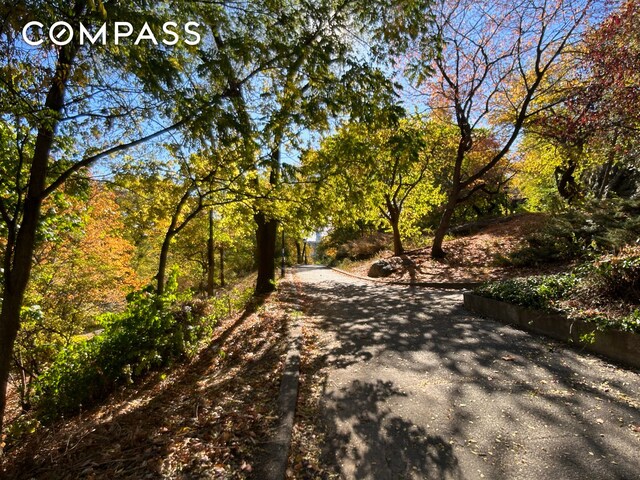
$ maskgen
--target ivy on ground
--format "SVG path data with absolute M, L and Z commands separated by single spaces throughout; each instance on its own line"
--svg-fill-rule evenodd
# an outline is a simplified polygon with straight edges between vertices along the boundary
M 570 273 L 542 276 L 534 276 L 487 283 L 476 288 L 475 293 L 486 297 L 504 301 L 525 307 L 563 313 L 572 318 L 585 320 L 595 323 L 602 329 L 612 329 L 640 333 L 640 247 L 627 247 L 617 254 L 605 255 L 579 265 Z

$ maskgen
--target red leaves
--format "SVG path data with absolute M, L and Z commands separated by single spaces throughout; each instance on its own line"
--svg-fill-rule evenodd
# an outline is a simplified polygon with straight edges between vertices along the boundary
M 640 22 L 640 8 L 638 0 L 629 0 L 620 9 L 604 21 L 600 27 L 587 37 L 586 42 L 587 49 L 585 59 L 592 72 L 590 87 L 598 96 L 595 100 L 598 106 L 596 118 L 602 123 L 615 121 L 636 122 L 640 120 L 637 107 L 640 97 L 640 31 L 637 26 Z

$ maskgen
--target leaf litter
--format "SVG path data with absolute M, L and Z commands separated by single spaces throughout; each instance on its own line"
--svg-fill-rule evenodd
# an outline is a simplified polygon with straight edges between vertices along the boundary
M 1 460 L 0 477 L 8 479 L 52 478 L 59 479 L 148 479 L 165 478 L 240 479 L 251 478 L 255 470 L 255 463 L 276 425 L 278 392 L 287 346 L 287 317 L 276 294 L 262 304 L 222 321 L 211 339 L 192 361 L 150 375 L 139 384 L 120 389 L 102 404 L 75 417 L 62 420 L 50 427 L 41 429 L 8 450 Z

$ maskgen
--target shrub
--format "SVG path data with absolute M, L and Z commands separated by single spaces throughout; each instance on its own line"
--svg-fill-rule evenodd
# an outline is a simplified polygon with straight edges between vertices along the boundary
M 357 228 L 353 228 L 343 227 L 332 230 L 330 234 L 322 238 L 320 243 L 317 248 L 317 255 L 323 262 L 332 263 L 338 262 L 346 259 L 356 261 L 371 258 L 381 251 L 389 248 L 391 243 L 391 235 L 389 234 L 377 231 L 372 225 L 364 224 Z
M 374 234 L 368 235 L 355 240 L 350 241 L 338 248 L 338 252 L 336 258 L 338 260 L 346 258 L 353 260 L 362 260 L 370 258 L 374 256 L 381 251 L 387 249 L 389 245 L 389 236 L 381 233 Z
M 619 321 L 615 323 L 615 328 L 625 331 L 640 333 L 640 309 L 635 309 L 628 315 L 624 317 Z
M 38 379 L 35 386 L 35 403 L 39 417 L 45 421 L 54 419 L 64 414 L 76 412 L 95 403 L 110 393 L 118 385 L 132 382 L 149 371 L 194 354 L 199 340 L 210 334 L 217 320 L 225 315 L 241 301 L 246 301 L 248 292 L 234 292 L 236 299 L 225 296 L 210 301 L 205 299 L 180 297 L 175 295 L 175 281 L 170 283 L 166 294 L 160 297 L 148 290 L 130 294 L 125 312 L 117 314 L 105 314 L 99 318 L 104 331 L 88 340 L 72 343 L 60 351 L 51 365 Z
M 589 203 L 583 206 L 581 210 L 572 210 L 551 219 L 543 229 L 528 236 L 524 247 L 501 260 L 506 263 L 518 266 L 535 266 L 547 263 L 564 262 L 586 258 L 594 253 L 607 253 L 616 252 L 640 239 L 640 200 L 629 200 L 610 199 L 597 203 Z
M 558 218 L 551 221 L 542 229 L 526 237 L 527 246 L 508 255 L 505 263 L 523 267 L 530 266 L 537 266 L 543 264 L 569 261 L 581 255 L 585 249 L 586 245 L 576 233 L 575 229 L 571 222 L 565 219 Z
M 640 247 L 628 247 L 616 255 L 605 255 L 586 267 L 583 294 L 603 301 L 620 300 L 637 305 L 640 301 Z
M 476 288 L 476 293 L 483 296 L 516 304 L 525 307 L 540 309 L 553 309 L 552 302 L 561 298 L 577 284 L 577 277 L 572 274 L 557 274 L 559 275 L 537 276 L 522 278 L 512 279 L 484 284 Z

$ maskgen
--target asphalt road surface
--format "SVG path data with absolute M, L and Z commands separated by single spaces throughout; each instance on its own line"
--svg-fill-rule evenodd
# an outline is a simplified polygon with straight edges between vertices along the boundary
M 640 374 L 538 335 L 534 335 L 473 315 L 462 308 L 462 293 L 376 284 L 319 267 L 300 267 L 296 273 L 307 308 L 308 319 L 322 331 L 327 355 L 327 374 L 321 406 L 328 433 L 326 449 L 329 460 L 344 479 L 556 479 L 640 479 Z

